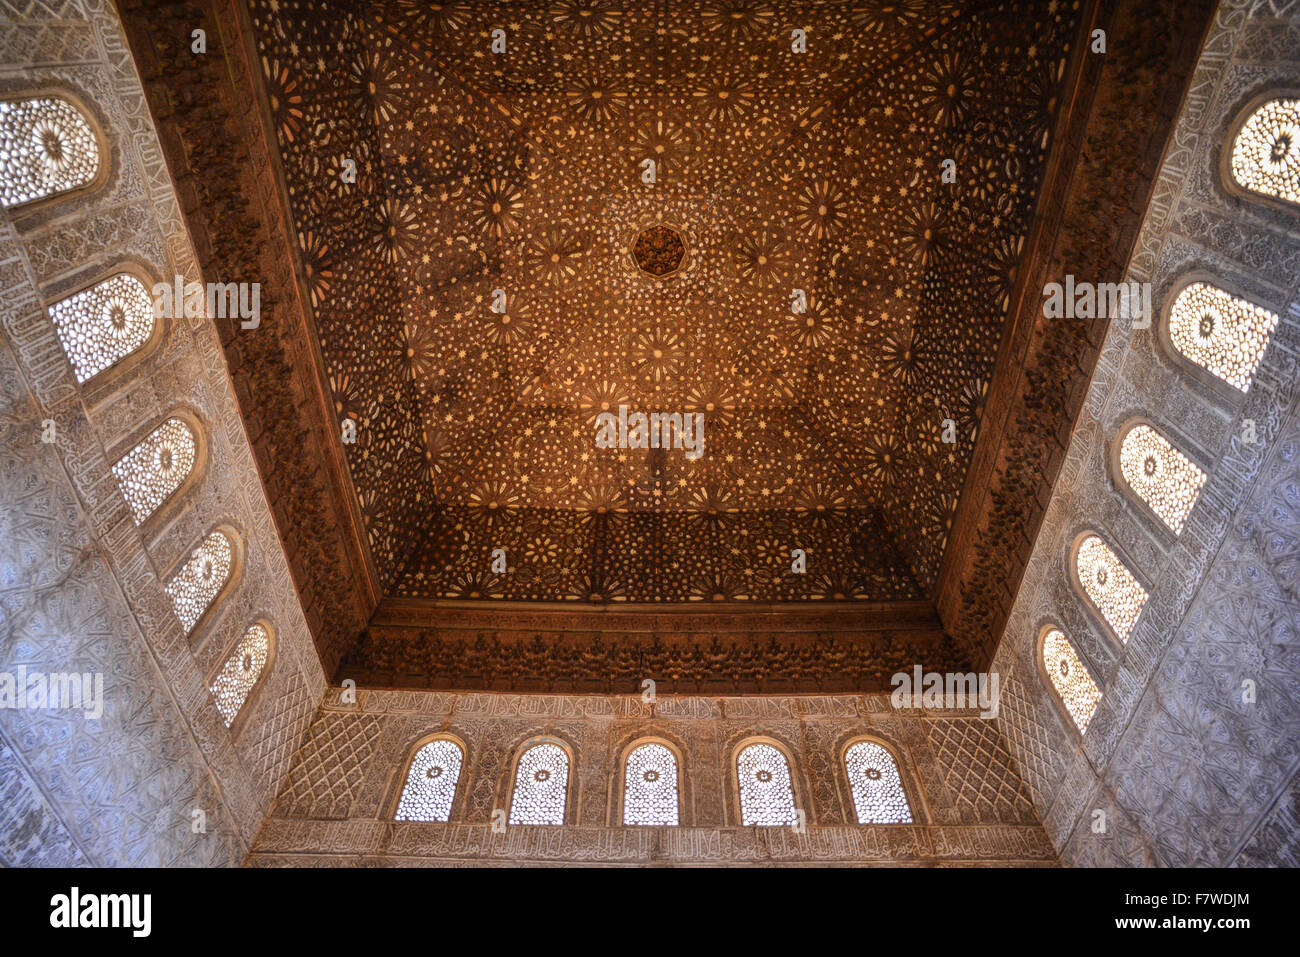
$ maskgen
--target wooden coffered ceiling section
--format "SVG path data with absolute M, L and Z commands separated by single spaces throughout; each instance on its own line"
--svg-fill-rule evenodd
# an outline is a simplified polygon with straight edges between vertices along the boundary
M 629 693 L 650 677 L 666 692 L 878 690 L 900 668 L 963 669 L 988 662 L 1009 610 L 1105 330 L 1105 320 L 1046 323 L 1039 290 L 1067 272 L 1115 281 L 1124 269 L 1213 6 L 1211 2 L 827 2 L 547 0 L 492 4 L 318 0 L 122 0 L 123 18 L 206 279 L 262 282 L 263 323 L 254 332 L 217 320 L 262 476 L 327 673 L 376 685 Z M 705 454 L 594 447 L 595 414 L 625 404 L 633 410 L 705 413 Z M 687 246 L 681 267 L 661 280 L 638 270 L 630 254 L 641 230 L 668 223 Z M 505 548 L 510 571 L 492 575 L 490 550 Z M 1105 56 L 1086 50 L 1093 29 L 1107 30 Z M 808 573 L 790 573 L 791 549 L 806 550 Z M 491 54 L 489 30 L 505 29 L 507 53 Z M 190 52 L 192 30 L 207 30 L 208 54 Z M 807 53 L 791 52 L 793 28 L 807 31 Z M 807 312 L 791 312 L 793 288 L 806 291 Z M 657 159 L 657 183 L 640 178 L 646 157 Z M 944 159 L 955 159 L 956 183 L 941 180 Z M 944 419 L 954 421 L 957 442 L 941 441 Z M 495 289 L 505 290 L 506 312 L 490 309 Z M 355 423 L 356 443 L 342 442 L 342 421 Z

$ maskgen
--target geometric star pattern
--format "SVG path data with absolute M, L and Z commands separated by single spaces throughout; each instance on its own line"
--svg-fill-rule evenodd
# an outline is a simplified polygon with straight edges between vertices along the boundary
M 407 596 L 574 600 L 771 600 L 920 598 L 932 588 L 971 454 L 1040 177 L 1076 11 L 1067 4 L 906 3 L 857 5 L 583 0 L 495 5 L 486 17 L 470 4 L 375 3 L 358 12 L 325 0 L 254 0 L 252 15 L 310 301 L 337 415 L 356 433 L 343 447 L 381 584 Z M 622 408 L 701 415 L 705 452 L 694 460 L 671 448 L 595 447 L 595 416 Z M 788 554 L 828 522 L 840 529 L 815 564 L 832 581 L 819 592 L 794 579 L 764 581 L 754 543 L 770 537 Z M 496 520 L 513 526 L 539 577 L 512 593 L 483 581 L 494 542 L 477 531 Z M 659 228 L 681 239 L 680 261 L 660 276 L 637 267 L 636 239 Z M 721 546 L 709 517 L 727 517 Z

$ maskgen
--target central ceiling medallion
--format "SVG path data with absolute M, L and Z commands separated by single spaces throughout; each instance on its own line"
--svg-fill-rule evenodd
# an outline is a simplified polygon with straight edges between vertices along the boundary
M 686 246 L 681 234 L 675 228 L 662 224 L 656 224 L 645 229 L 638 235 L 632 250 L 633 259 L 640 271 L 657 278 L 662 278 L 673 274 L 681 268 L 686 252 Z

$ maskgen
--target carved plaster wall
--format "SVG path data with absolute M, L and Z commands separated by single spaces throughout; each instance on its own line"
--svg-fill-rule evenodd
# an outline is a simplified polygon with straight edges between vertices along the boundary
M 1298 864 L 1294 797 L 1300 748 L 1300 601 L 1296 572 L 1300 551 L 1300 287 L 1300 222 L 1296 214 L 1225 190 L 1218 165 L 1233 123 L 1257 94 L 1293 88 L 1300 74 L 1300 19 L 1296 5 L 1228 1 L 1220 6 L 1167 152 L 1127 278 L 1153 284 L 1154 309 L 1159 316 L 1186 276 L 1199 271 L 1282 317 L 1248 394 L 1228 398 L 1177 363 L 1152 329 L 1135 330 L 1129 322 L 1113 322 L 993 667 L 1004 677 L 1003 724 L 1011 750 L 1063 862 L 1074 865 Z M 1123 424 L 1143 415 L 1210 467 L 1208 480 L 1181 534 L 1176 537 L 1118 484 L 1107 463 Z M 1113 639 L 1069 580 L 1070 542 L 1083 529 L 1096 529 L 1144 579 L 1151 596 L 1125 646 Z M 1049 622 L 1064 629 L 1105 693 L 1082 741 L 1040 680 L 1034 658 L 1039 631 Z M 1246 680 L 1255 683 L 1257 701 L 1243 701 Z M 1258 441 L 1243 441 L 1253 423 Z
M 349 704 L 337 687 L 325 699 L 249 860 L 257 866 L 341 866 L 500 863 L 708 863 L 1053 864 L 1056 860 L 998 728 L 999 722 L 970 711 L 895 711 L 886 696 L 659 697 L 652 705 L 635 696 L 530 695 L 363 691 Z M 572 751 L 572 780 L 565 826 L 491 826 L 494 810 L 509 808 L 511 773 L 521 745 L 539 736 L 560 740 Z M 739 743 L 755 735 L 776 741 L 791 755 L 796 803 L 806 814 L 806 832 L 784 827 L 740 827 L 732 754 Z M 630 744 L 646 736 L 669 741 L 681 755 L 681 827 L 621 827 L 617 811 L 622 756 Z M 468 745 L 451 821 L 445 824 L 395 822 L 391 820 L 413 745 L 432 732 L 450 732 Z M 840 754 L 849 742 L 864 735 L 883 742 L 896 754 L 915 824 L 857 826 Z
M 79 386 L 46 312 L 48 305 L 129 265 L 154 280 L 201 279 L 132 61 L 111 5 L 90 0 L 59 0 L 39 6 L 5 1 L 0 8 L 0 96 L 57 90 L 85 103 L 106 144 L 107 178 L 93 191 L 0 212 L 0 671 L 103 673 L 105 707 L 98 721 L 71 710 L 0 710 L 0 865 L 230 865 L 242 862 L 327 685 L 288 571 L 242 423 L 215 328 L 207 319 L 167 319 L 162 340 L 145 358 Z M 210 453 L 202 475 L 138 528 L 109 468 L 147 427 L 178 408 L 186 410 L 202 426 Z M 199 539 L 218 522 L 238 531 L 244 558 L 233 584 L 188 637 L 174 614 L 163 583 Z M 232 737 L 210 699 L 208 681 L 245 629 L 260 617 L 271 624 L 277 637 L 273 665 Z M 56 443 L 41 442 L 45 420 L 54 420 Z M 204 811 L 206 831 L 196 832 L 194 810 Z M 201 278 L 253 282 L 256 276 Z

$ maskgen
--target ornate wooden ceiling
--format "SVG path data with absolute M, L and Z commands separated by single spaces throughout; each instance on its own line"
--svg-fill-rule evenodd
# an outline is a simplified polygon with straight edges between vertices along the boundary
M 1019 365 L 1033 366 L 1037 276 L 1026 278 L 1027 237 L 1061 229 L 1079 144 L 1150 127 L 1162 143 L 1168 97 L 1186 81 L 1177 23 L 1145 31 L 1131 7 L 1059 2 L 838 2 L 545 0 L 492 4 L 315 0 L 213 0 L 124 10 L 179 186 L 197 180 L 189 215 L 208 266 L 254 268 L 249 250 L 213 233 L 237 213 L 247 236 L 267 237 L 261 256 L 294 266 L 297 282 L 271 303 L 299 317 L 278 327 L 278 346 L 227 337 L 233 375 L 258 381 L 242 392 L 263 471 L 302 590 L 322 596 L 315 618 L 328 668 L 351 648 L 380 595 L 390 599 L 348 666 L 394 683 L 410 628 L 428 648 L 493 632 L 500 674 L 525 638 L 511 631 L 511 602 L 762 604 L 773 653 L 749 650 L 742 687 L 822 685 L 841 659 L 823 640 L 837 632 L 897 626 L 892 651 L 853 666 L 858 687 L 880 682 L 894 653 L 957 666 L 982 657 L 1024 558 L 1014 536 L 1031 539 L 1039 514 L 1031 503 L 1055 475 L 1050 463 L 1034 465 L 1017 524 L 996 492 L 1019 452 L 1007 440 L 1018 428 L 1064 440 L 1075 411 L 1066 394 L 1042 421 L 1009 413 L 1035 397 Z M 672 448 L 597 448 L 596 415 L 620 410 L 704 415 L 705 454 L 695 460 Z M 182 49 L 146 34 L 159 9 L 210 24 L 224 65 L 202 62 L 217 90 L 191 91 Z M 554 620 L 517 625 L 548 646 L 549 666 L 595 676 L 611 665 Z M 1110 78 L 1079 47 L 1093 25 L 1136 24 L 1146 48 L 1116 51 Z M 732 626 L 701 617 L 675 629 L 696 634 L 673 668 L 730 674 L 702 649 Z M 278 496 L 277 458 L 307 435 L 321 465 Z M 435 598 L 500 608 L 495 624 L 482 616 L 438 635 Z M 248 361 L 260 349 L 298 370 L 300 386 L 268 381 Z M 1095 329 L 1058 343 L 1086 379 Z M 1091 106 L 1097 91 L 1132 100 L 1130 117 L 1100 117 Z M 258 187 L 253 211 L 212 180 L 222 173 Z M 1142 206 L 1150 185 L 1145 154 L 1136 178 L 1112 185 Z M 404 684 L 456 655 L 411 652 Z M 824 602 L 861 605 L 855 625 L 818 619 Z M 1133 242 L 1122 225 L 1089 241 L 1108 254 Z M 200 102 L 216 131 L 182 116 L 184 103 Z M 652 617 L 619 626 L 654 644 Z M 351 444 L 311 410 L 356 426 Z M 996 433 L 981 436 L 986 404 L 996 411 Z M 792 572 L 792 549 L 806 553 L 807 572 Z M 505 549 L 506 573 L 492 570 L 492 549 Z M 271 422 L 264 409 L 278 403 L 290 422 Z M 612 640 L 595 624 L 581 636 Z M 309 566 L 319 551 L 329 574 Z
M 1039 3 L 1030 17 L 1010 4 L 541 1 L 490 5 L 381 3 L 362 6 L 258 0 L 250 7 L 332 395 L 340 416 L 356 422 L 358 442 L 345 450 L 379 572 L 398 595 L 663 601 L 920 598 L 931 589 L 973 447 L 1078 13 L 1071 4 Z M 669 450 L 595 448 L 595 416 L 620 409 L 705 414 L 705 453 L 696 461 Z M 637 239 L 653 224 L 670 224 L 684 243 L 665 276 L 649 275 L 634 262 Z M 413 503 L 442 505 L 433 521 L 411 523 Z M 490 572 L 491 548 L 506 548 L 510 573 Z M 808 574 L 791 572 L 793 548 L 811 556 Z

